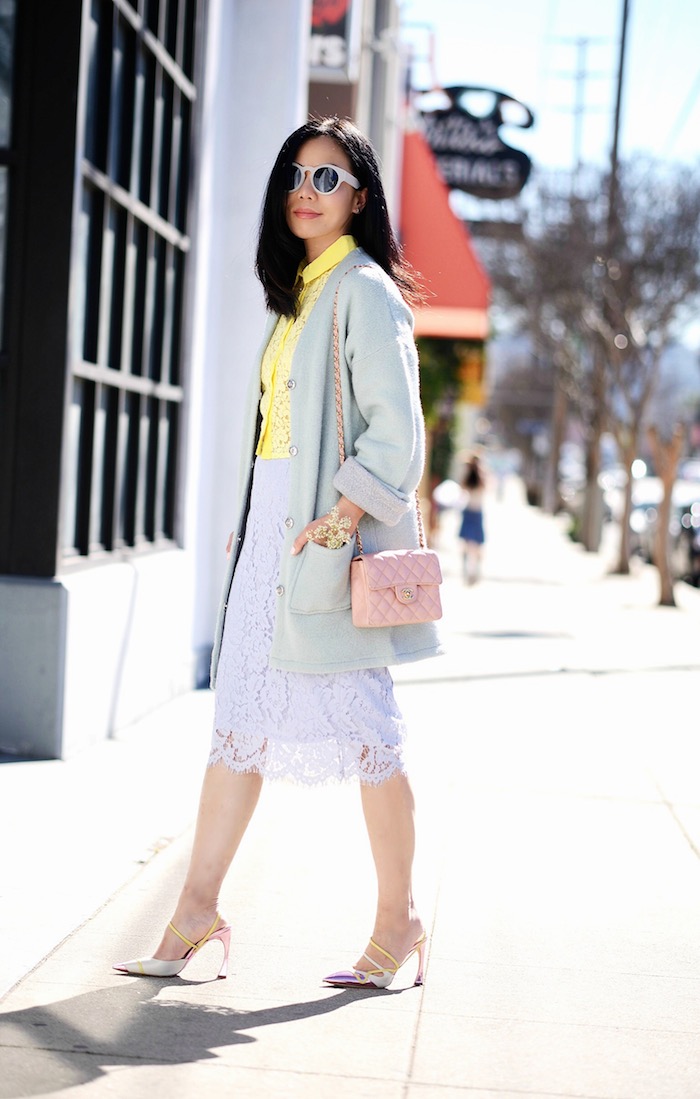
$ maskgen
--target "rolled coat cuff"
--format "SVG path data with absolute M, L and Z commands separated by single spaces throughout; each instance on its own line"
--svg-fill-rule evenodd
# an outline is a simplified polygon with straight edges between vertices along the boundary
M 408 495 L 387 485 L 368 471 L 354 457 L 349 456 L 339 469 L 333 481 L 334 487 L 343 495 L 374 518 L 390 526 L 395 525 L 411 510 L 414 494 Z

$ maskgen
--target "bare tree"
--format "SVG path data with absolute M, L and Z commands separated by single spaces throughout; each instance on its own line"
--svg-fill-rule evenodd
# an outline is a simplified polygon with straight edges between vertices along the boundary
M 522 472 L 526 487 L 528 500 L 532 503 L 540 503 L 541 466 L 543 458 L 538 449 L 542 426 L 549 419 L 552 403 L 552 376 L 548 361 L 542 361 L 529 348 L 515 346 L 507 351 L 499 363 L 498 381 L 493 387 L 489 396 L 488 413 L 500 436 L 508 446 L 518 448 L 522 457 Z
M 660 503 L 655 533 L 654 559 L 659 575 L 659 606 L 675 606 L 674 585 L 669 559 L 669 530 L 671 513 L 673 485 L 676 479 L 678 466 L 686 436 L 685 426 L 677 424 L 671 436 L 663 437 L 656 425 L 651 425 L 648 432 L 656 469 L 663 486 L 663 495 Z
M 564 432 L 563 418 L 569 408 L 575 412 L 588 441 L 595 435 L 595 446 L 587 446 L 596 453 L 603 424 L 604 407 L 595 397 L 593 343 L 585 309 L 596 292 L 597 258 L 600 251 L 604 209 L 596 194 L 598 175 L 586 201 L 571 195 L 568 184 L 556 177 L 540 178 L 522 210 L 523 226 L 522 238 L 491 242 L 483 248 L 483 257 L 492 279 L 497 304 L 530 335 L 535 359 L 549 371 L 553 393 L 551 431 L 545 498 L 549 510 L 556 510 L 559 456 Z
M 663 358 L 676 334 L 678 322 L 700 297 L 700 173 L 683 168 L 670 171 L 653 164 L 633 162 L 620 173 L 618 215 L 619 221 L 613 242 L 614 254 L 605 258 L 601 294 L 588 318 L 606 362 L 607 418 L 627 474 L 617 572 L 629 573 L 629 519 L 631 508 L 632 464 L 638 453 L 644 424 L 653 416 L 653 402 L 658 386 Z
M 662 360 L 680 325 L 700 298 L 700 167 L 673 167 L 637 160 L 620 168 L 614 222 L 611 228 L 606 200 L 607 180 L 603 174 L 591 175 L 586 199 L 541 184 L 524 214 L 522 242 L 491 248 L 484 257 L 498 296 L 527 329 L 542 359 L 547 359 L 555 382 L 577 414 L 586 438 L 588 485 L 583 541 L 587 549 L 596 549 L 595 523 L 601 434 L 605 429 L 613 432 L 628 475 L 618 565 L 619 572 L 629 571 L 629 515 L 631 503 L 631 465 L 638 453 L 645 423 L 653 421 L 653 402 Z

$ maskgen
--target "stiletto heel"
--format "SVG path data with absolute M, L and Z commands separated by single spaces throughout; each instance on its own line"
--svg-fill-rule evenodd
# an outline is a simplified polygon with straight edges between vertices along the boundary
M 425 932 L 411 949 L 400 964 L 392 955 L 377 944 L 374 940 L 370 939 L 371 947 L 390 962 L 391 966 L 383 966 L 366 953 L 362 954 L 375 968 L 366 971 L 357 969 L 335 973 L 323 978 L 324 982 L 337 987 L 371 987 L 384 989 L 390 986 L 396 974 L 411 957 L 418 952 L 419 962 L 417 975 L 413 986 L 422 985 L 424 976 L 424 960 L 427 937 Z
M 176 929 L 171 921 L 168 925 L 171 931 L 181 939 L 189 949 L 181 959 L 163 960 L 154 958 L 146 959 L 136 959 L 122 963 L 115 964 L 111 967 L 119 972 L 140 976 L 169 977 L 178 975 L 201 948 L 208 942 L 217 940 L 222 943 L 224 953 L 217 979 L 226 979 L 230 946 L 231 927 L 227 925 L 214 930 L 220 918 L 218 913 L 213 924 L 205 936 L 194 944 Z
M 427 938 L 424 934 L 421 939 L 416 944 L 413 951 L 418 950 L 419 961 L 417 974 L 414 982 L 414 986 L 422 986 L 424 982 L 424 962 L 427 943 Z
M 217 979 L 225 979 L 227 976 L 230 947 L 230 942 L 231 930 L 230 926 L 225 926 L 213 934 L 212 938 L 217 938 L 222 942 L 223 948 L 223 957 L 222 962 Z

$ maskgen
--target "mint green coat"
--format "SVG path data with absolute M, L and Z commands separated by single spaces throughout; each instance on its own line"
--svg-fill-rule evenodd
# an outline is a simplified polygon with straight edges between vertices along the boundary
M 309 542 L 294 558 L 289 552 L 298 532 L 345 496 L 366 511 L 360 525 L 365 553 L 419 545 L 414 498 L 423 471 L 425 439 L 412 315 L 392 280 L 362 249 L 356 249 L 333 269 L 300 335 L 292 361 L 290 380 L 291 467 L 288 518 L 278 584 L 280 589 L 270 662 L 277 669 L 313 673 L 388 666 L 432 657 L 442 652 L 435 623 L 358 629 L 351 622 L 349 576 L 353 544 L 334 551 Z M 278 318 L 270 316 L 247 400 L 237 500 L 236 540 L 224 583 L 213 648 L 211 678 L 215 681 L 228 596 L 240 546 L 257 441 L 261 358 Z M 340 467 L 337 440 L 333 357 L 333 300 L 339 283 L 338 312 L 346 460 Z

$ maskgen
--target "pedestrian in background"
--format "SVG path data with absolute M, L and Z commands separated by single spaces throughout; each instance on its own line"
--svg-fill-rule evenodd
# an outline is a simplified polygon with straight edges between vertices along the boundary
M 485 538 L 483 512 L 483 504 L 485 488 L 485 478 L 478 455 L 472 455 L 467 463 L 463 479 L 463 497 L 461 521 L 459 531 L 459 537 L 462 543 L 462 575 L 465 583 L 472 584 L 477 582 L 481 574 L 482 555 Z
M 215 721 L 190 864 L 173 917 L 153 957 L 117 964 L 120 972 L 159 976 L 178 974 L 204 943 L 218 938 L 224 946 L 224 977 L 231 930 L 219 911 L 219 890 L 256 806 L 264 778 L 290 778 L 306 784 L 357 777 L 378 883 L 376 916 L 369 944 L 354 966 L 323 979 L 332 985 L 386 987 L 407 959 L 418 953 L 417 985 L 422 982 L 426 932 L 413 900 L 414 802 L 403 759 L 405 724 L 396 702 L 388 665 L 431 657 L 440 651 L 434 623 L 358 630 L 351 621 L 349 571 L 358 521 L 365 552 L 419 546 L 415 493 L 424 465 L 424 432 L 410 302 L 418 301 L 418 288 L 393 236 L 374 149 L 351 123 L 335 119 L 308 121 L 286 140 L 271 172 L 263 202 L 256 265 L 270 315 L 245 419 L 236 537 L 229 541 L 230 556 L 212 663 L 212 683 L 216 687 Z M 339 465 L 333 365 L 333 310 L 337 308 L 347 460 Z

